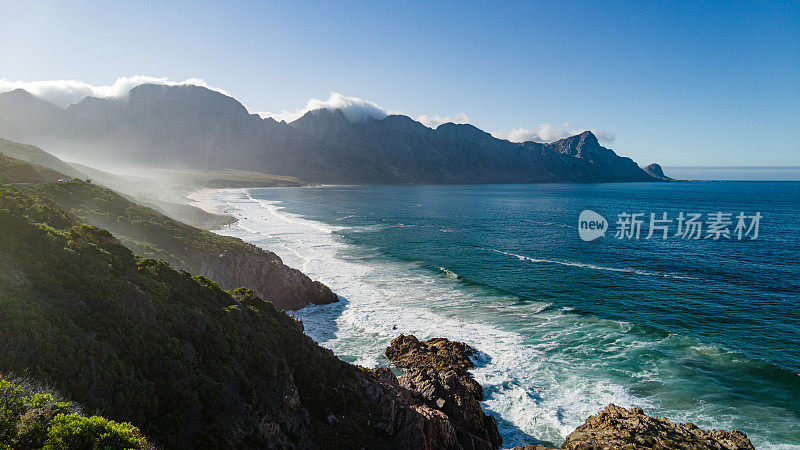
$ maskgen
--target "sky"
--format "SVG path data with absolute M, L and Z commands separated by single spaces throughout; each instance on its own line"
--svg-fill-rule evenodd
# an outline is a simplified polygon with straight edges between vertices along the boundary
M 324 105 L 356 97 L 384 111 L 403 113 L 434 126 L 443 120 L 467 122 L 503 138 L 547 140 L 585 129 L 594 130 L 603 144 L 643 165 L 656 161 L 666 166 L 800 165 L 800 2 L 519 2 L 126 2 L 21 2 L 0 0 L 0 78 L 6 83 L 72 79 L 95 86 L 112 86 L 118 78 L 142 75 L 176 81 L 198 79 L 235 97 L 253 112 L 270 112 L 288 117 L 310 105 Z

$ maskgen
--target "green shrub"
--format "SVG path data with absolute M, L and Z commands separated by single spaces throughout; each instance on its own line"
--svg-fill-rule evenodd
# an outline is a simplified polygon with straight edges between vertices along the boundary
M 25 401 L 20 388 L 6 381 L 0 379 L 0 448 L 11 448 L 9 444 L 13 443 L 16 436 L 16 426 L 20 417 L 25 410 Z
M 118 423 L 98 416 L 86 417 L 75 414 L 58 414 L 51 421 L 43 449 L 74 449 L 78 450 L 107 449 L 139 449 L 146 448 L 146 444 L 138 429 L 128 423 Z
M 30 450 L 43 448 L 56 449 L 132 449 L 147 448 L 147 444 L 138 429 L 127 423 L 120 424 L 98 416 L 86 417 L 76 413 L 69 413 L 72 408 L 68 403 L 55 401 L 53 395 L 47 393 L 35 392 L 26 397 L 26 392 L 34 389 L 25 383 L 9 382 L 0 378 L 0 449 Z

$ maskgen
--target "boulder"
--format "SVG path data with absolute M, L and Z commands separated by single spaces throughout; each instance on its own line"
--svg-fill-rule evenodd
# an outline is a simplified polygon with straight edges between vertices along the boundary
M 445 448 L 482 449 L 494 449 L 499 447 L 502 442 L 495 419 L 485 414 L 480 404 L 483 398 L 482 388 L 467 370 L 474 367 L 470 357 L 478 354 L 475 349 L 465 344 L 444 339 L 432 339 L 422 343 L 414 336 L 401 335 L 393 340 L 385 355 L 396 366 L 406 370 L 399 380 L 399 384 L 418 394 L 427 412 L 434 414 L 443 414 L 454 431 L 456 441 Z
M 561 448 L 566 449 L 672 448 L 691 449 L 724 449 L 728 450 L 739 449 L 755 449 L 745 433 L 738 430 L 717 430 L 705 431 L 691 423 L 676 424 L 664 418 L 657 418 L 646 415 L 641 408 L 628 409 L 609 404 L 605 409 L 590 417 L 567 437 Z

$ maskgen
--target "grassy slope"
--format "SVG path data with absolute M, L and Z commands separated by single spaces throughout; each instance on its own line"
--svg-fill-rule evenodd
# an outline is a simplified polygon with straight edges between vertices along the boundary
M 65 177 L 65 175 L 56 171 L 1 154 L 0 155 L 0 183 L 10 184 L 19 183 L 30 183 L 55 182 Z
M 358 384 L 366 376 L 362 370 L 342 362 L 304 335 L 292 318 L 244 290 L 229 294 L 204 278 L 176 271 L 161 261 L 138 259 L 107 231 L 82 223 L 47 199 L 26 194 L 9 187 L 0 188 L 0 371 L 22 373 L 48 384 L 90 409 L 115 420 L 132 422 L 156 443 L 172 448 L 219 448 L 237 446 L 264 446 L 267 442 L 329 447 L 380 445 L 382 437 L 369 431 L 366 421 L 371 407 L 358 392 Z M 326 419 L 331 413 L 343 418 L 339 426 L 331 429 Z

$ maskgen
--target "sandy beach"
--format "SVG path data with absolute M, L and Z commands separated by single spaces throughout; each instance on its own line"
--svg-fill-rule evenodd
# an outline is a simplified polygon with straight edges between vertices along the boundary
M 224 211 L 221 205 L 212 201 L 211 198 L 223 189 L 211 188 L 204 188 L 190 193 L 186 195 L 187 200 L 189 200 L 188 204 L 191 206 L 196 207 L 213 214 L 224 214 Z

